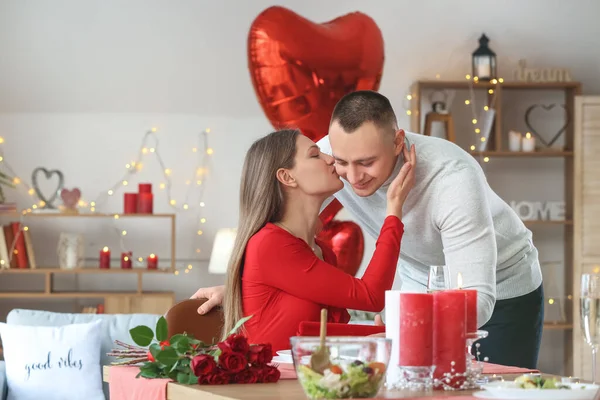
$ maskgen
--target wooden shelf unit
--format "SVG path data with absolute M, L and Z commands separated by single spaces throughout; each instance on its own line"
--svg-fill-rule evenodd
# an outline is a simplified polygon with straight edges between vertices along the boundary
M 416 104 L 415 110 L 411 113 L 410 123 L 412 132 L 422 133 L 422 129 L 424 117 L 422 114 L 421 105 L 422 92 L 428 90 L 466 90 L 472 87 L 474 91 L 486 91 L 493 89 L 495 94 L 488 94 L 488 103 L 494 97 L 496 113 L 492 130 L 488 139 L 488 150 L 484 153 L 490 153 L 489 156 L 520 157 L 550 157 L 552 153 L 560 157 L 573 157 L 574 142 L 573 137 L 573 122 L 567 127 L 565 149 L 560 151 L 512 152 L 503 149 L 503 140 L 504 134 L 502 122 L 502 97 L 503 91 L 518 90 L 552 90 L 565 92 L 565 104 L 568 114 L 574 116 L 574 100 L 576 96 L 581 94 L 581 82 L 556 82 L 544 83 L 522 82 L 506 82 L 494 84 L 490 82 L 475 83 L 465 80 L 463 81 L 450 81 L 428 80 L 415 82 L 411 88 L 411 92 Z
M 0 292 L 0 299 L 87 299 L 96 298 L 103 299 L 105 306 L 105 313 L 155 313 L 162 314 L 175 304 L 175 292 L 151 292 L 143 291 L 143 279 L 144 275 L 171 274 L 176 271 L 176 218 L 175 214 L 120 214 L 86 213 L 34 212 L 26 212 L 24 213 L 0 213 L 0 218 L 6 218 L 19 219 L 24 222 L 29 218 L 111 218 L 115 219 L 142 218 L 153 218 L 170 219 L 171 237 L 170 267 L 151 270 L 144 268 L 123 269 L 115 266 L 103 270 L 97 266 L 68 269 L 53 266 L 49 267 L 0 269 L 0 274 L 29 276 L 34 275 L 44 275 L 44 291 Z M 53 279 L 55 275 L 66 275 L 68 274 L 76 275 L 85 274 L 97 274 L 101 275 L 114 274 L 137 275 L 137 286 L 134 292 L 116 292 L 106 291 L 96 292 L 74 291 L 53 291 Z
M 490 134 L 486 151 L 473 151 L 464 149 L 475 157 L 500 157 L 529 159 L 560 158 L 564 160 L 564 183 L 565 221 L 524 221 L 526 226 L 561 226 L 564 231 L 564 287 L 565 293 L 573 294 L 573 279 L 574 257 L 573 249 L 574 239 L 574 181 L 575 139 L 574 119 L 575 113 L 575 98 L 581 94 L 581 82 L 555 82 L 543 83 L 521 82 L 505 82 L 501 83 L 481 82 L 476 83 L 465 80 L 460 81 L 451 81 L 429 80 L 415 82 L 412 87 L 411 93 L 416 104 L 412 109 L 410 118 L 411 132 L 421 133 L 424 125 L 424 116 L 421 109 L 421 101 L 424 91 L 437 90 L 459 90 L 488 91 L 493 88 L 494 94 L 487 93 L 487 100 L 489 105 L 495 95 L 494 104 L 495 116 Z M 565 107 L 571 118 L 569 123 L 564 132 L 565 141 L 562 149 L 537 150 L 533 152 L 513 152 L 504 147 L 505 140 L 508 135 L 508 129 L 503 128 L 503 104 L 502 97 L 504 93 L 517 90 L 540 91 L 563 91 L 565 96 Z M 564 375 L 570 375 L 573 371 L 573 308 L 566 306 L 565 311 L 566 321 L 559 323 L 547 322 L 543 325 L 545 330 L 564 330 Z M 459 137 L 461 132 L 456 132 Z
M 572 305 L 572 314 L 574 318 L 573 340 L 574 368 L 574 376 L 578 376 L 591 379 L 592 375 L 592 365 L 591 348 L 584 339 L 580 313 L 581 273 L 600 274 L 600 207 L 600 173 L 600 159 L 598 155 L 600 151 L 600 96 L 577 96 L 574 116 L 575 134 L 575 147 L 576 155 L 574 161 L 575 167 L 574 202 L 575 206 L 574 223 L 574 279 L 570 282 L 572 286 L 571 290 L 576 300 Z

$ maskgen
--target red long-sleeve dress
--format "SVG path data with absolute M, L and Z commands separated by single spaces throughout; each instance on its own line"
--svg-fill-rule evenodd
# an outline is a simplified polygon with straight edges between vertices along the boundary
M 404 227 L 399 218 L 389 215 L 384 221 L 373 256 L 362 278 L 356 278 L 335 267 L 335 256 L 330 249 L 321 245 L 324 261 L 318 258 L 306 242 L 274 224 L 268 223 L 250 239 L 247 245 L 242 276 L 242 299 L 244 316 L 253 316 L 245 325 L 250 343 L 271 343 L 275 351 L 290 348 L 289 338 L 296 335 L 300 321 L 320 321 L 320 308 L 328 308 L 328 322 L 348 323 L 350 317 L 346 308 L 378 312 L 384 308 L 386 290 L 390 290 L 393 284 Z

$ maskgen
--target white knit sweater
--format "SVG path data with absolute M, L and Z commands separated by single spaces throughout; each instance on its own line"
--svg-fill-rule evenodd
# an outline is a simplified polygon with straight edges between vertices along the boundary
M 406 145 L 415 144 L 417 156 L 416 182 L 403 207 L 403 220 L 405 231 L 402 241 L 398 271 L 403 292 L 426 292 L 429 267 L 433 265 L 446 265 L 450 271 L 452 286 L 456 287 L 456 277 L 460 271 L 463 279 L 463 289 L 478 289 L 478 325 L 482 326 L 491 316 L 496 299 L 509 299 L 529 293 L 538 288 L 543 281 L 537 251 L 532 242 L 532 234 L 515 213 L 490 187 L 480 166 L 472 156 L 456 145 L 447 140 L 406 132 Z M 345 180 L 343 189 L 334 195 L 362 224 L 371 236 L 377 237 L 386 215 L 386 190 L 402 165 L 401 156 L 393 173 L 382 187 L 369 197 L 358 197 Z M 329 139 L 325 136 L 318 144 L 322 152 L 332 155 Z

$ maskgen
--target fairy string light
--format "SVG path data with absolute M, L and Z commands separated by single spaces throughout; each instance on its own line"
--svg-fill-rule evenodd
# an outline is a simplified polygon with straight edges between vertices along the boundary
M 105 204 L 115 194 L 128 185 L 133 176 L 141 171 L 148 156 L 155 157 L 161 169 L 164 182 L 159 183 L 159 189 L 166 192 L 168 206 L 173 209 L 175 213 L 184 212 L 188 213 L 197 210 L 195 234 L 199 236 L 203 235 L 202 227 L 207 221 L 202 212 L 205 206 L 204 197 L 205 182 L 208 177 L 210 158 L 214 151 L 208 144 L 208 134 L 212 131 L 208 128 L 198 133 L 196 145 L 191 150 L 196 158 L 196 164 L 193 171 L 185 182 L 188 187 L 182 202 L 178 203 L 172 192 L 173 187 L 172 170 L 168 168 L 160 153 L 160 142 L 157 132 L 158 128 L 153 128 L 145 133 L 140 146 L 137 158 L 125 165 L 126 171 L 123 176 L 110 187 L 102 192 L 95 200 L 88 203 L 82 202 L 84 207 L 89 207 L 90 211 L 94 212 Z M 119 236 L 120 247 L 123 252 L 128 251 L 125 241 L 127 231 L 119 227 L 118 222 L 120 218 L 116 213 L 114 220 L 115 225 L 114 230 Z M 181 269 L 187 274 L 193 267 L 190 263 L 182 268 L 175 268 L 174 275 L 179 275 Z M 191 199 L 193 194 L 197 194 L 198 201 L 192 204 Z M 139 265 L 143 265 L 143 258 L 139 257 L 134 261 Z M 202 251 L 199 246 L 194 246 L 196 255 Z
M 182 202 L 178 203 L 172 193 L 172 172 L 166 165 L 159 151 L 159 138 L 157 134 L 157 128 L 152 128 L 144 134 L 136 159 L 126 164 L 126 171 L 122 178 L 109 188 L 103 191 L 93 201 L 79 200 L 79 209 L 89 210 L 89 213 L 97 213 L 98 208 L 104 206 L 110 198 L 122 188 L 128 185 L 131 178 L 143 168 L 143 164 L 147 156 L 154 156 L 161 167 L 164 182 L 159 183 L 159 189 L 166 192 L 168 206 L 173 209 L 175 213 L 197 211 L 196 225 L 195 232 L 197 236 L 203 235 L 202 227 L 207 221 L 202 212 L 205 206 L 204 197 L 205 182 L 208 176 L 211 155 L 215 152 L 209 145 L 208 141 L 209 127 L 197 134 L 197 143 L 191 150 L 197 160 L 193 171 L 185 182 L 188 187 Z M 5 159 L 3 145 L 5 140 L 0 136 L 0 170 L 5 169 L 13 177 L 13 184 L 17 190 L 25 190 L 27 194 L 35 199 L 33 204 L 28 208 L 21 211 L 19 220 L 21 228 L 21 232 L 28 229 L 24 219 L 30 214 L 45 206 L 44 201 L 38 199 L 35 192 L 15 171 Z M 129 252 L 125 242 L 127 231 L 119 226 L 120 214 L 114 214 L 112 229 L 119 238 L 119 246 L 122 252 Z M 0 260 L 0 268 L 10 264 L 14 255 L 16 243 L 16 238 L 9 252 L 9 260 Z M 181 268 L 175 268 L 174 274 L 179 275 L 181 269 L 187 274 L 194 267 L 189 264 Z M 143 260 L 141 257 L 135 260 L 137 265 L 143 266 Z M 196 255 L 202 252 L 200 246 L 194 246 Z M 193 194 L 197 194 L 197 201 L 191 204 Z M 98 245 L 94 242 L 89 245 Z
M 490 82 L 493 86 L 487 89 L 488 94 L 492 96 L 483 107 L 478 107 L 475 92 L 476 86 L 479 81 L 477 77 L 472 77 L 469 73 L 464 76 L 467 80 L 468 98 L 464 100 L 465 105 L 468 106 L 471 114 L 471 121 L 473 125 L 473 137 L 476 142 L 484 142 L 488 139 L 481 135 L 482 129 L 482 121 L 486 118 L 485 113 L 494 108 L 496 103 L 497 95 L 498 91 L 497 86 L 504 82 L 503 78 L 494 79 Z M 410 116 L 417 112 L 413 108 L 413 102 L 419 102 L 421 101 L 417 94 L 409 90 L 405 95 L 402 104 L 407 116 Z M 490 157 L 480 152 L 478 158 L 485 163 L 490 162 Z M 471 144 L 469 149 L 474 152 L 477 148 L 476 144 Z M 436 74 L 436 79 L 440 79 L 440 74 Z M 420 114 L 415 117 L 420 118 Z

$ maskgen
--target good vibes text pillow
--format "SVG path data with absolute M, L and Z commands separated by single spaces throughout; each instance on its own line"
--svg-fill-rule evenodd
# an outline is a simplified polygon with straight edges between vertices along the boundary
M 88 324 L 75 324 L 58 327 L 43 327 L 6 324 L 0 322 L 0 334 L 3 346 L 8 388 L 8 400 L 31 400 L 35 399 L 62 400 L 104 400 L 100 360 L 101 344 L 101 330 L 99 326 L 102 322 L 99 320 Z

